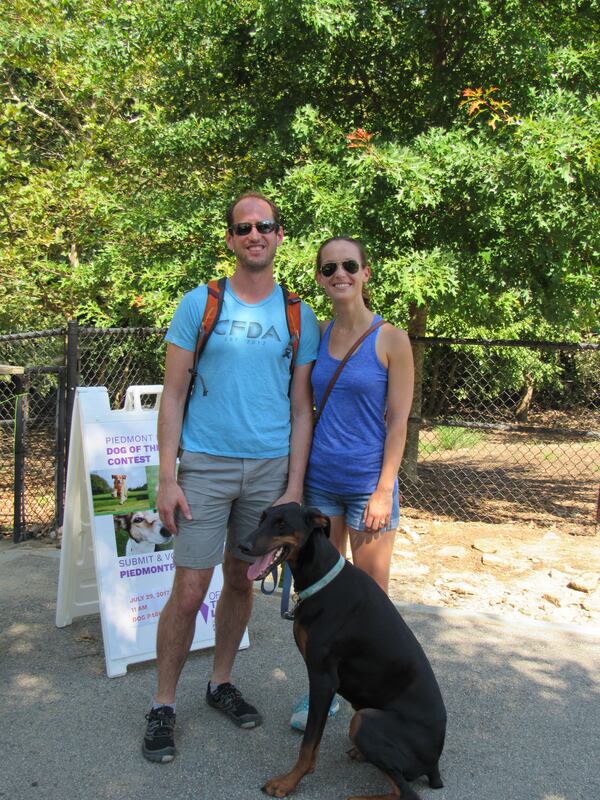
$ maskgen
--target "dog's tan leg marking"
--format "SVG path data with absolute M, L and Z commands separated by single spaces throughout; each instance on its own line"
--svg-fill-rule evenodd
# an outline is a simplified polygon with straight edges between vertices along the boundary
M 362 753 L 361 753 L 356 746 L 352 746 L 347 752 L 349 758 L 358 762 L 365 762 L 366 760 Z
M 349 800 L 397 800 L 402 799 L 402 793 L 393 780 L 388 775 L 384 775 L 392 785 L 393 792 L 383 795 L 373 795 L 353 796 L 347 799 Z
M 399 797 L 401 799 L 401 795 L 397 793 L 391 793 L 393 794 L 377 795 L 373 795 L 365 796 L 367 795 L 359 796 L 352 796 L 347 799 L 350 800 L 398 800 Z
M 361 723 L 361 718 L 359 713 L 355 713 L 350 722 L 349 731 L 349 739 L 353 742 L 353 746 L 347 751 L 347 755 L 352 759 L 359 762 L 365 762 L 366 759 L 354 743 L 357 734 Z
M 294 623 L 294 635 L 297 646 L 304 660 L 306 660 L 306 647 L 308 635 L 306 630 L 297 623 Z
M 290 772 L 281 775 L 269 780 L 262 788 L 263 792 L 272 797 L 283 798 L 294 791 L 303 776 L 314 771 L 318 753 L 319 747 L 312 748 L 301 746 L 299 757 L 297 762 Z

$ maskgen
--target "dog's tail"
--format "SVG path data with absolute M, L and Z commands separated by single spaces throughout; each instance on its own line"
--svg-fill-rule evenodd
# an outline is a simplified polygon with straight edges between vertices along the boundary
M 442 788 L 444 785 L 441 778 L 438 763 L 426 774 L 428 779 L 430 787 L 435 789 Z

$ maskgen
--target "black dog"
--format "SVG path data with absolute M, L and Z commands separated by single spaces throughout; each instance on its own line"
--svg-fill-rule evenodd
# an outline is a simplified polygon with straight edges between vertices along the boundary
M 438 684 L 428 660 L 417 640 L 384 592 L 367 574 L 344 560 L 329 540 L 329 519 L 316 509 L 291 503 L 271 507 L 263 514 L 259 528 L 248 537 L 242 548 L 247 554 L 261 557 L 247 570 L 250 580 L 259 580 L 276 564 L 288 560 L 300 601 L 295 611 L 294 634 L 297 645 L 306 663 L 309 679 L 309 713 L 298 759 L 291 771 L 268 781 L 263 789 L 269 796 L 284 797 L 291 793 L 305 774 L 313 771 L 330 704 L 336 691 L 348 700 L 356 711 L 350 723 L 351 757 L 368 761 L 378 767 L 392 782 L 395 791 L 384 797 L 390 800 L 420 800 L 407 782 L 426 774 L 432 787 L 442 787 L 438 763 L 445 739 L 446 712 Z

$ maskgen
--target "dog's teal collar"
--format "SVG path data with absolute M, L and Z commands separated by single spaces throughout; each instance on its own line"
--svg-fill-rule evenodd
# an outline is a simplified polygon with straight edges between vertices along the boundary
M 321 579 L 311 586 L 299 592 L 298 593 L 299 600 L 304 600 L 313 595 L 330 583 L 339 573 L 343 568 L 346 562 L 344 557 L 340 554 L 339 559 L 329 572 L 326 573 Z

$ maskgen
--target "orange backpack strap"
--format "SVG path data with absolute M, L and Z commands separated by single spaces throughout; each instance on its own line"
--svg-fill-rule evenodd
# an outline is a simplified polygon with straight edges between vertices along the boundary
M 207 283 L 207 298 L 199 331 L 194 360 L 194 367 L 190 371 L 194 377 L 196 374 L 198 362 L 215 327 L 220 315 L 223 303 L 226 282 L 226 278 L 224 277 L 217 280 L 212 280 Z
M 199 360 L 214 329 L 219 319 L 222 308 L 225 290 L 226 278 L 223 277 L 217 280 L 212 280 L 207 283 L 207 297 L 200 327 L 194 356 L 193 365 L 189 370 L 191 377 L 185 404 L 183 417 L 185 418 L 191 395 L 193 391 L 198 374 L 197 369 Z M 202 393 L 207 394 L 206 387 Z
M 290 363 L 290 372 L 293 372 L 296 360 L 299 345 L 301 330 L 301 302 L 300 298 L 296 293 L 289 291 L 285 285 L 281 283 L 284 299 L 287 325 L 290 337 L 289 345 L 292 349 L 292 353 Z

